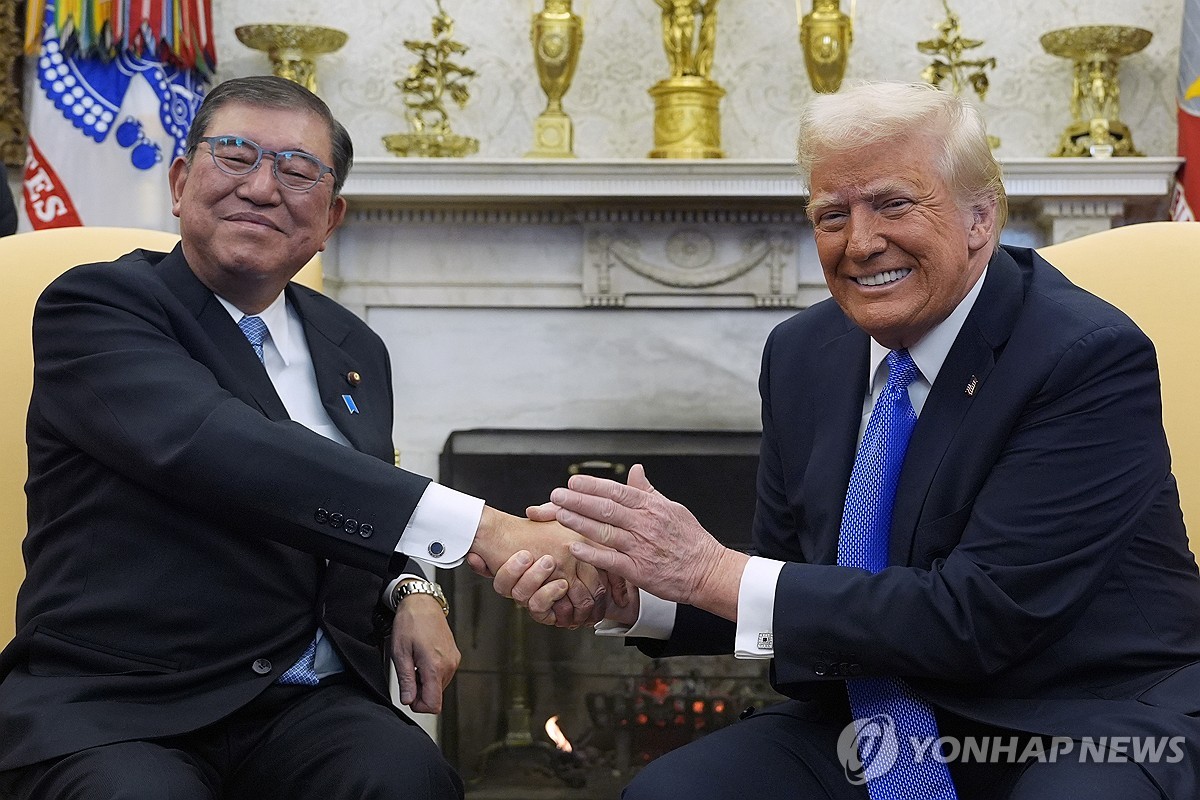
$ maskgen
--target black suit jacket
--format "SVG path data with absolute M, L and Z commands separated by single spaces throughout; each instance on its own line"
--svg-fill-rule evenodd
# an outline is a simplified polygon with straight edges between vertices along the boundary
M 391 374 L 384 343 L 359 318 L 318 293 L 293 284 L 286 294 L 302 319 L 322 399 L 331 418 L 355 448 L 343 447 L 290 420 L 264 369 L 230 315 L 192 273 L 178 246 L 170 255 L 137 251 L 113 263 L 80 266 L 55 281 L 39 300 L 34 319 L 35 378 L 28 419 L 28 534 L 23 547 L 28 572 L 17 601 L 17 635 L 0 657 L 0 771 L 100 744 L 187 732 L 219 719 L 251 700 L 299 658 L 320 624 L 347 667 L 387 703 L 386 665 L 372 621 L 385 580 L 405 566 L 393 551 L 428 480 L 393 467 Z M 360 413 L 350 415 L 343 394 L 351 395 Z M 351 370 L 363 376 L 356 386 L 345 378 Z
M 843 696 L 846 676 L 901 675 L 934 705 L 986 723 L 1029 732 L 1077 737 L 1173 735 L 1190 736 L 1184 761 L 1146 765 L 1172 797 L 1195 797 L 1200 790 L 1200 579 L 1186 538 L 1162 423 L 1157 365 L 1152 344 L 1124 314 L 1071 284 L 1033 251 L 1003 247 L 992 258 L 981 293 L 948 355 L 917 422 L 901 475 L 891 532 L 890 566 L 876 575 L 835 566 L 839 528 L 866 394 L 869 339 L 829 300 L 778 325 L 766 345 L 760 382 L 764 431 L 753 539 L 759 555 L 789 562 L 780 575 L 775 604 L 773 680 L 780 691 L 801 700 Z M 679 609 L 674 637 L 667 644 L 641 644 L 650 653 L 731 651 L 733 626 L 689 607 Z

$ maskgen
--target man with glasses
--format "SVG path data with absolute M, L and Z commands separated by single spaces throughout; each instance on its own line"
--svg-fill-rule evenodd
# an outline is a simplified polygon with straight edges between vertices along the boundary
M 17 602 L 17 635 L 0 656 L 0 797 L 175 800 L 230 798 L 457 798 L 464 787 L 430 739 L 389 701 L 387 655 L 397 668 L 402 702 L 435 713 L 458 660 L 442 595 L 409 560 L 410 555 L 453 568 L 469 552 L 495 569 L 518 549 L 556 556 L 577 592 L 569 602 L 579 623 L 603 614 L 602 577 L 569 557 L 564 528 L 511 517 L 393 466 L 391 370 L 383 343 L 361 320 L 324 296 L 289 282 L 341 224 L 347 207 L 340 190 L 353 158 L 350 138 L 319 98 L 293 82 L 255 76 L 217 85 L 196 116 L 185 153 L 168 173 L 183 241 L 169 254 L 136 251 L 111 264 L 84 264 L 58 279 L 40 299 L 34 318 L 35 383 L 29 413 L 27 576 Z

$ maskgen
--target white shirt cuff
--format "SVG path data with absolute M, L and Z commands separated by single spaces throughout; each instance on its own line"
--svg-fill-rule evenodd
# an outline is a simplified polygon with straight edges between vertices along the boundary
M 633 626 L 627 627 L 614 621 L 603 620 L 596 624 L 594 630 L 597 635 L 614 637 L 625 636 L 664 640 L 669 639 L 674 627 L 677 604 L 672 601 L 663 600 L 639 588 L 639 615 Z
M 785 562 L 757 557 L 751 557 L 743 572 L 739 588 L 736 635 L 735 640 L 735 657 L 741 659 L 767 659 L 774 657 L 773 634 L 773 620 L 776 590 L 779 576 Z
M 433 580 L 424 573 L 424 565 L 417 563 L 421 567 L 422 571 L 417 571 L 402 573 L 387 584 L 384 590 L 382 598 L 383 603 L 393 611 L 398 610 L 392 600 L 393 592 L 396 586 L 402 581 L 412 579 L 427 581 Z
M 425 490 L 396 547 L 396 552 L 428 562 L 439 568 L 453 568 L 461 564 L 475 537 L 484 508 L 483 500 L 431 482 Z

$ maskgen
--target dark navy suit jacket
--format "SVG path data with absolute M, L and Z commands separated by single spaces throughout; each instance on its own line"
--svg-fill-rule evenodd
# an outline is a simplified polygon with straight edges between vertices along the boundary
M 1200 796 L 1200 580 L 1185 532 L 1162 423 L 1159 380 L 1153 345 L 1123 313 L 1073 285 L 1030 249 L 1000 248 L 992 258 L 983 287 L 939 374 L 920 415 L 901 474 L 891 534 L 890 567 L 875 575 L 835 566 L 838 534 L 867 386 L 869 339 L 829 300 L 778 325 L 766 344 L 760 381 L 764 431 L 753 542 L 759 555 L 789 562 L 781 572 L 775 603 L 773 680 L 779 691 L 801 700 L 844 696 L 844 678 L 857 675 L 901 675 L 933 705 L 979 721 L 1023 731 L 1074 737 L 1188 735 L 1186 759 L 1146 766 L 1172 798 Z M 653 654 L 732 651 L 733 625 L 691 608 L 680 608 L 671 642 L 640 645 Z
M 193 274 L 178 247 L 170 255 L 137 251 L 113 263 L 80 266 L 55 281 L 39 300 L 34 317 L 35 378 L 29 413 L 28 534 L 23 547 L 28 572 L 17 601 L 17 635 L 0 656 L 0 771 L 104 743 L 185 733 L 220 719 L 250 701 L 297 660 L 321 625 L 344 663 L 381 701 L 388 702 L 386 663 L 373 620 L 385 580 L 406 565 L 393 551 L 428 480 L 393 467 L 391 373 L 385 345 L 361 320 L 320 293 L 292 284 L 286 295 L 302 319 L 322 402 L 354 449 L 337 444 L 290 420 L 264 369 L 230 315 Z M 351 395 L 359 413 L 351 414 L 341 395 Z M 354 386 L 345 377 L 353 370 L 362 377 Z

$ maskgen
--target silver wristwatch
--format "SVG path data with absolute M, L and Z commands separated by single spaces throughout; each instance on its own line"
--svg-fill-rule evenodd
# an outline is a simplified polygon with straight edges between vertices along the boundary
M 391 598 L 393 609 L 398 608 L 401 601 L 410 594 L 427 594 L 435 598 L 441 606 L 444 614 L 448 616 L 449 612 L 448 602 L 442 589 L 437 583 L 425 580 L 414 580 L 410 579 L 398 583 L 393 589 Z

